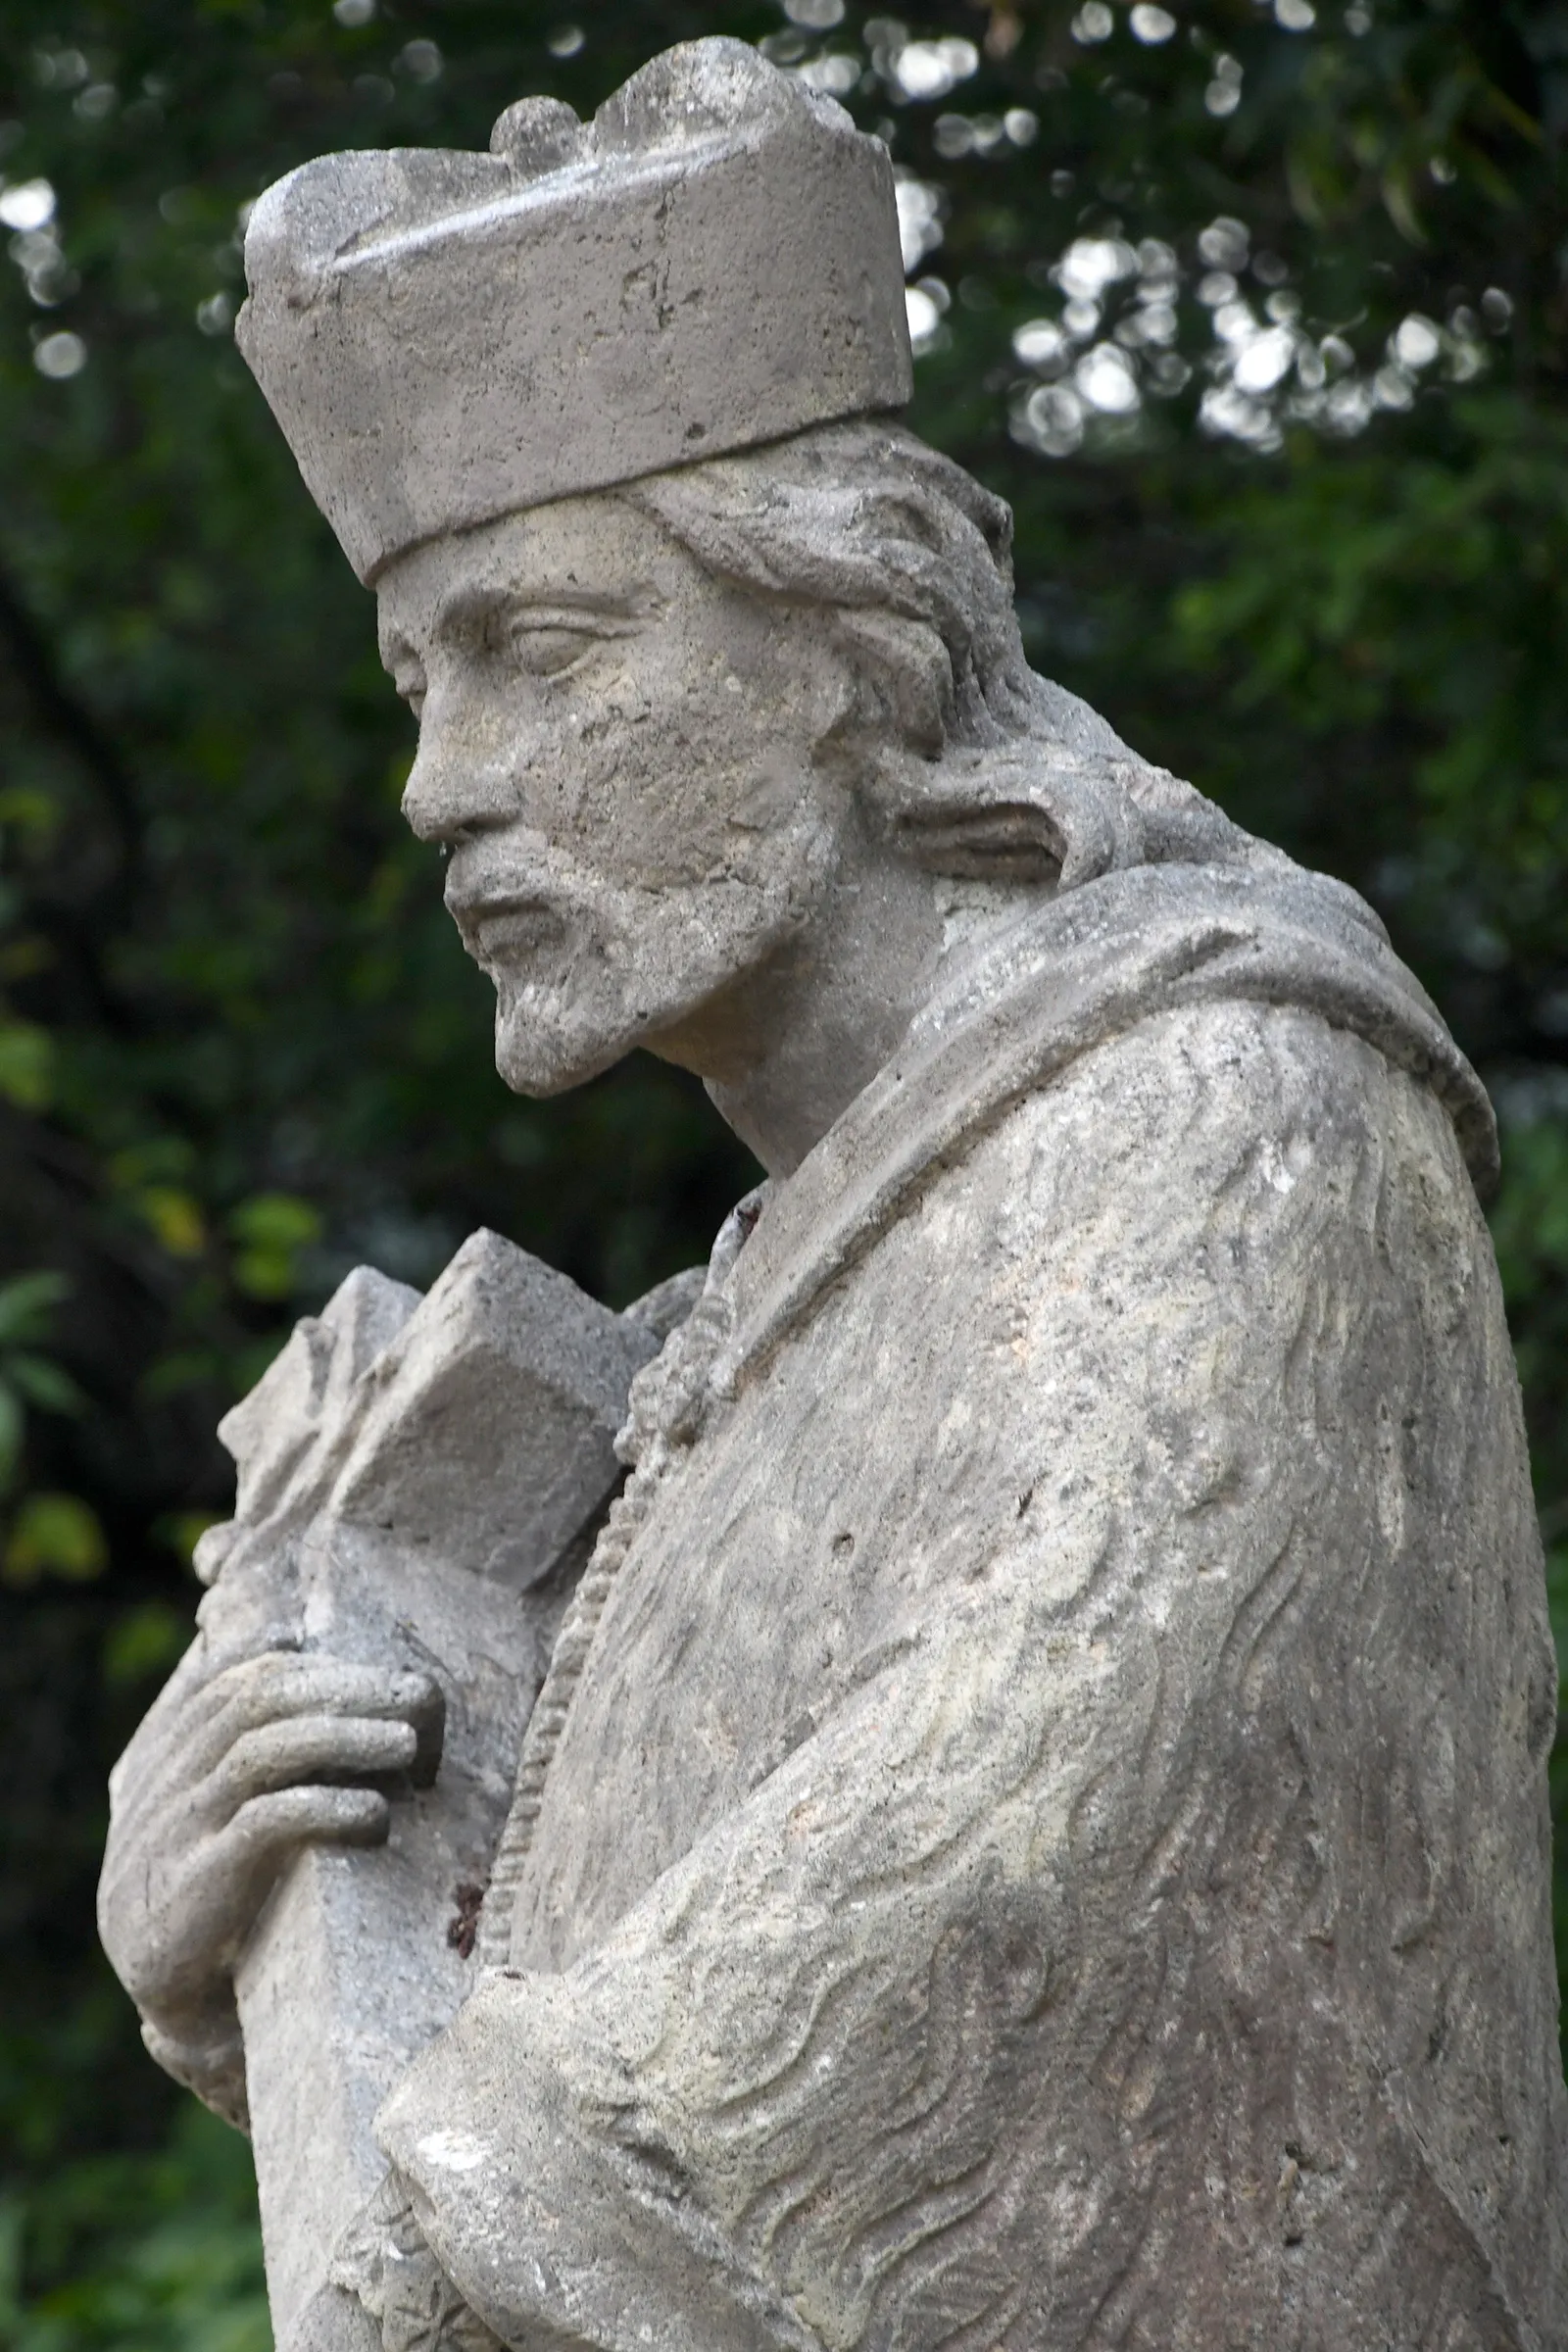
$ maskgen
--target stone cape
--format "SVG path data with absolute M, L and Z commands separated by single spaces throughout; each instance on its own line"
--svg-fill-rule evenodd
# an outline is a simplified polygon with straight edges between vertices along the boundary
M 725 1230 L 704 1300 L 633 1390 L 633 1476 L 563 1634 L 486 1911 L 491 1970 L 382 2110 L 377 2132 L 426 2241 L 472 2310 L 514 2345 L 832 2346 L 1462 2347 L 1546 2352 L 1563 2341 L 1565 2120 L 1543 1848 L 1555 1686 L 1517 1393 L 1496 1277 L 1467 1166 L 1488 1178 L 1495 1146 L 1483 1091 L 1358 900 L 1258 849 L 1250 866 L 1135 868 L 1062 895 L 979 955 L 801 1168 Z

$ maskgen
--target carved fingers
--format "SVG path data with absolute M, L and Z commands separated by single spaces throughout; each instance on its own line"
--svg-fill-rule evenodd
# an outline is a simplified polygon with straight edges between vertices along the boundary
M 273 1862 L 282 1851 L 302 1843 L 322 1840 L 368 1846 L 384 1841 L 390 1822 L 390 1802 L 381 1792 L 368 1788 L 313 1787 L 292 1787 L 251 1799 L 242 1805 L 215 1846 L 215 1854 L 236 1869 Z
M 168 2023 L 179 2012 L 210 2008 L 278 1872 L 303 1843 L 375 1844 L 386 1838 L 391 1817 L 387 1787 L 429 1781 L 439 1758 L 444 1705 L 439 1686 L 423 1674 L 293 1651 L 270 1651 L 204 1675 L 182 1670 L 138 1734 L 119 1780 L 100 1900 L 100 1926 L 115 1968 L 145 2013 Z
M 238 1736 L 209 1779 L 209 1803 L 231 1812 L 266 1792 L 294 1789 L 307 1782 L 332 1783 L 407 1772 L 414 1762 L 418 1742 L 415 1728 L 405 1720 L 311 1714 L 270 1722 Z
M 182 1695 L 178 1707 L 146 1721 L 136 1739 L 116 1818 L 128 1828 L 136 1819 L 165 1813 L 172 1797 L 183 1797 L 214 1827 L 254 1794 L 315 1777 L 328 1782 L 394 1772 L 411 1772 L 423 1760 L 432 1768 L 439 1754 L 443 1702 L 439 1687 L 425 1675 L 295 1652 L 270 1651 L 228 1667 Z
M 390 1805 L 386 1796 L 374 1788 L 288 1785 L 242 1802 L 222 1830 L 205 1842 L 193 1860 L 184 1891 L 192 1918 L 206 1920 L 212 1944 L 226 1953 L 243 1936 L 278 1871 L 303 1844 L 320 1842 L 366 1846 L 383 1842 L 390 1827 Z
M 211 1770 L 242 1735 L 293 1716 L 418 1720 L 440 1709 L 439 1690 L 427 1677 L 377 1665 L 361 1664 L 313 1653 L 273 1650 L 241 1661 L 214 1675 L 181 1711 L 182 1745 L 196 1770 Z

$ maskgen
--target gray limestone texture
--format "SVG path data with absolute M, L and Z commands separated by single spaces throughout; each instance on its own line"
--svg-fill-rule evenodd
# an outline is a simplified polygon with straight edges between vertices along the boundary
M 617 1320 L 482 1236 L 426 1301 L 362 1272 L 225 1426 L 241 1482 L 198 1643 L 118 1769 L 101 1918 L 157 2057 L 258 2133 L 278 2333 L 288 2352 L 1561 2352 L 1568 2339 L 1568 2112 L 1558 2056 L 1545 1773 L 1558 1694 L 1517 1385 L 1482 1204 L 1498 1167 L 1486 1090 L 1362 900 L 1250 837 L 1026 662 L 1013 612 L 1007 509 L 881 412 L 906 384 L 886 158 L 740 44 L 697 42 L 653 63 L 584 129 L 557 107 L 509 109 L 490 156 L 325 158 L 257 206 L 244 344 L 315 493 L 376 597 L 383 661 L 419 722 L 406 815 L 446 856 L 446 904 L 496 993 L 496 1063 L 515 1090 L 550 1097 L 643 1047 L 695 1073 L 766 1174 L 722 1229 L 710 1263 Z M 468 1972 L 444 1940 L 459 1869 L 485 1886 Z M 315 2021 L 348 2020 L 323 2068 Z
M 372 2117 L 412 2057 L 452 2020 L 467 1988 L 477 1908 L 510 1798 L 522 1731 L 546 1669 L 558 1620 L 621 1470 L 612 1449 L 632 1374 L 658 1348 L 654 1331 L 594 1303 L 564 1278 L 491 1233 L 473 1235 L 426 1297 L 361 1267 L 306 1324 L 220 1430 L 239 1471 L 236 1517 L 202 1540 L 200 1570 L 211 1583 L 186 1675 L 202 1680 L 274 1649 L 424 1678 L 414 1751 L 388 1784 L 400 1792 L 386 1844 L 374 1853 L 309 1844 L 277 1879 L 232 1970 L 244 2071 L 197 2074 L 195 2086 L 248 2127 L 254 2140 L 274 2336 L 286 2346 L 309 2296 L 323 2284 L 333 2244 L 381 2179 Z
M 584 123 L 559 101 L 523 100 L 500 117 L 488 155 L 413 149 L 329 156 L 303 166 L 261 197 L 246 228 L 248 298 L 236 335 L 359 576 L 369 580 L 400 551 L 445 529 L 787 434 L 814 422 L 901 405 L 910 394 L 910 364 L 889 158 L 833 101 L 772 72 L 743 43 L 713 41 L 652 63 Z M 407 401 L 387 402 L 388 379 L 404 384 Z

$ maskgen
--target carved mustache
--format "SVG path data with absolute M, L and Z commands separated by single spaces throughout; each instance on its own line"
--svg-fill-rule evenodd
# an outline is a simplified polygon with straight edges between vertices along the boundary
M 559 900 L 536 893 L 499 892 L 448 897 L 448 904 L 467 951 L 481 963 L 558 943 L 566 927 L 566 909 Z
M 560 956 L 574 936 L 583 948 L 623 930 L 628 912 L 623 894 L 610 880 L 552 845 L 538 840 L 525 844 L 513 840 L 470 841 L 455 849 L 448 869 L 444 899 L 468 955 L 498 980 L 506 969 L 520 978 L 518 967 L 546 956 Z

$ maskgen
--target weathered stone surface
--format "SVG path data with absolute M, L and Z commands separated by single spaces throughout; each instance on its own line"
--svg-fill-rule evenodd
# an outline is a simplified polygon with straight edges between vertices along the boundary
M 554 2328 L 608 2344 L 624 2312 L 647 2342 L 939 2343 L 957 2320 L 1021 2345 L 1089 2344 L 1107 2298 L 1137 2340 L 1196 2352 L 1218 2343 L 1549 2345 L 1561 2250 L 1561 2132 L 1539 1775 L 1555 1713 L 1513 1379 L 1486 1232 L 1439 1103 L 1369 1045 L 1306 1008 L 1174 990 L 1127 1034 L 1101 1034 L 995 1121 L 979 1087 L 956 1149 L 935 1077 L 904 1075 L 902 1182 L 839 1218 L 832 1160 L 778 1187 L 731 1272 L 696 1436 L 641 1421 L 637 1536 L 614 1576 L 515 1871 L 505 1962 L 391 2097 L 380 2134 L 445 2271 L 509 2342 Z M 840 1122 L 842 1152 L 871 1137 L 891 1084 Z M 1457 1703 L 1456 1656 L 1493 1703 Z M 950 1071 L 975 1044 L 967 1023 L 949 1034 Z
M 498 121 L 490 155 L 407 149 L 330 156 L 301 167 L 256 204 L 245 238 L 250 294 L 235 333 L 359 576 L 368 580 L 407 546 L 513 510 L 774 438 L 814 422 L 901 405 L 911 390 L 908 343 L 888 154 L 831 101 L 773 72 L 745 44 L 712 39 L 657 58 L 584 124 L 557 101 L 522 101 Z
M 324 2283 L 330 2249 L 383 2172 L 370 2128 L 378 2105 L 409 2062 L 453 2017 L 467 1985 L 475 1915 L 511 1793 L 520 1739 L 589 1531 L 620 1474 L 612 1446 L 632 1374 L 658 1345 L 649 1328 L 599 1307 L 565 1279 L 489 1232 L 472 1237 L 425 1298 L 364 1267 L 348 1278 L 320 1316 L 302 1324 L 261 1384 L 221 1426 L 239 1471 L 236 1520 L 203 1539 L 202 1569 L 215 1582 L 201 1611 L 201 1674 L 278 1646 L 429 1677 L 440 1702 L 424 1712 L 385 1847 L 372 1854 L 308 1846 L 283 1874 L 235 1963 L 234 1982 L 275 2336 L 286 2347 L 305 2303 Z
M 492 1234 L 480 1233 L 467 1242 L 424 1301 L 376 1359 L 361 1418 L 327 1502 L 330 1516 L 349 1525 L 383 1530 L 405 1547 L 459 1561 L 473 1574 L 523 1592 L 549 1574 L 619 1475 L 613 1449 L 632 1371 L 653 1350 L 641 1327 L 599 1309 L 566 1278 Z
M 104 1935 L 165 2062 L 215 2092 L 234 2059 L 224 1989 L 260 1905 L 247 1858 L 318 1845 L 238 1962 L 247 2037 L 298 2067 L 297 1990 L 334 1980 L 312 1888 L 352 1887 L 363 2082 L 397 2073 L 367 2144 L 364 2104 L 318 2102 L 361 2191 L 318 2289 L 328 2198 L 278 2308 L 292 2352 L 593 2346 L 601 2352 L 1557 2352 L 1568 2339 L 1568 2114 L 1557 2054 L 1545 1777 L 1557 1692 L 1517 1389 L 1481 1200 L 1497 1168 L 1486 1091 L 1360 899 L 1252 840 L 1026 664 L 1012 612 L 1006 510 L 898 426 L 847 414 L 808 293 L 779 293 L 833 420 L 710 459 L 646 437 L 645 370 L 592 429 L 610 494 L 537 497 L 512 464 L 511 200 L 381 237 L 382 191 L 490 186 L 491 159 L 329 163 L 259 211 L 258 280 L 302 189 L 321 195 L 319 317 L 352 300 L 343 191 L 365 189 L 376 268 L 421 303 L 437 250 L 471 307 L 451 359 L 473 433 L 472 501 L 371 528 L 384 660 L 421 718 L 405 811 L 447 854 L 447 905 L 497 991 L 497 1066 L 519 1091 L 553 1095 L 643 1045 L 695 1071 L 768 1175 L 724 1225 L 705 1280 L 646 1302 L 664 1346 L 631 1380 L 620 1493 L 568 1597 L 545 1558 L 605 1465 L 612 1379 L 545 1276 L 527 1277 L 526 1410 L 496 1410 L 490 1343 L 455 1361 L 443 1309 L 366 1277 L 241 1409 L 242 1515 L 211 1610 L 259 1595 L 230 1678 L 176 1680 L 120 1771 Z M 396 1873 L 430 1820 L 495 1822 L 516 1749 L 469 1990 L 443 2025 L 426 1900 L 462 1839 L 397 1903 Z M 808 102 L 731 45 L 698 44 L 638 77 L 635 148 L 695 158 L 680 91 L 741 91 L 780 171 Z M 297 339 L 281 416 L 329 514 L 370 513 L 327 349 Z M 563 161 L 583 134 L 558 108 L 523 105 L 497 136 L 620 241 L 663 181 Z M 547 1662 L 498 1676 L 491 1732 L 452 1706 L 497 1654 L 482 1610 L 564 1604 Z M 835 245 L 837 196 L 802 183 L 771 277 L 741 234 L 730 267 L 760 312 L 808 266 L 811 203 Z M 396 430 L 451 462 L 451 388 L 409 375 Z M 574 351 L 564 285 L 533 317 L 541 382 Z M 290 1558 L 319 1644 L 302 1670 L 275 1579 Z M 670 283 L 710 256 L 700 216 L 671 208 Z M 369 1401 L 330 1444 L 289 1434 L 346 1396 Z M 354 1642 L 379 1607 L 391 1667 L 365 1667 Z M 459 1263 L 479 1299 L 490 1244 Z
M 308 1847 L 287 1869 L 237 1963 L 235 1978 L 274 2335 L 287 2348 L 297 2315 L 324 2279 L 332 2246 L 384 2171 L 371 2131 L 376 2110 L 409 2062 L 455 2016 L 472 1974 L 451 1934 L 473 1908 L 489 1872 L 524 1723 L 548 1654 L 549 1623 L 503 1588 L 487 1588 L 468 1572 L 331 1522 L 302 1539 L 299 1572 L 310 1644 L 375 1665 L 400 1658 L 432 1674 L 447 1698 L 437 1785 L 407 1789 L 394 1807 L 388 1843 L 373 1854 Z

